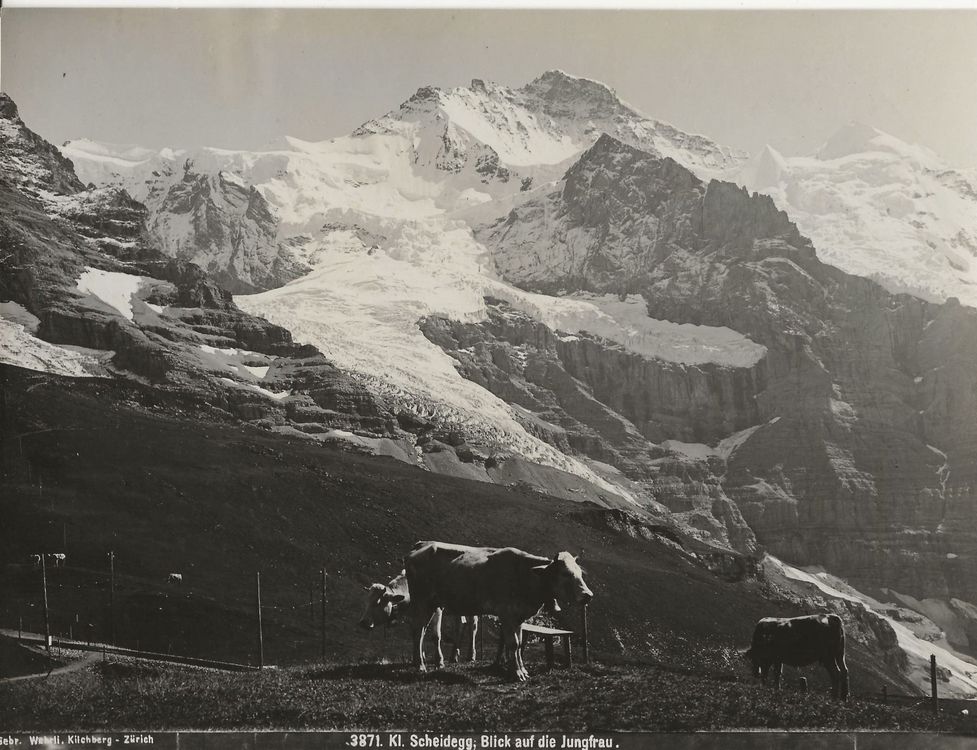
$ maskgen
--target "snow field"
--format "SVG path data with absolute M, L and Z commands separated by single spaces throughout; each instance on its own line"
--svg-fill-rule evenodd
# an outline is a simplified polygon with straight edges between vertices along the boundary
M 113 272 L 90 268 L 86 268 L 79 278 L 77 284 L 77 291 L 83 294 L 90 294 L 113 308 L 130 321 L 134 321 L 132 298 L 145 286 L 159 283 L 156 279 L 117 272 Z

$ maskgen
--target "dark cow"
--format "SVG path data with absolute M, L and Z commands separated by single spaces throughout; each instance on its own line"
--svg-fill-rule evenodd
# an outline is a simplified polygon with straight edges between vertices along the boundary
M 753 674 L 765 683 L 769 674 L 773 674 L 775 687 L 780 688 L 783 665 L 804 666 L 818 662 L 828 670 L 831 679 L 834 697 L 847 700 L 849 692 L 849 679 L 845 656 L 845 636 L 842 620 L 837 614 L 804 616 L 791 618 L 763 618 L 755 626 L 751 648 L 742 655 L 753 665 Z
M 392 579 L 387 584 L 375 583 L 366 588 L 367 593 L 364 612 L 359 622 L 360 626 L 369 630 L 380 624 L 393 624 L 407 617 L 410 610 L 410 597 L 406 575 L 404 571 Z M 467 617 L 456 617 L 455 640 L 449 657 L 452 662 L 458 663 L 462 641 L 467 644 L 470 661 L 474 662 L 477 658 L 475 640 L 479 624 L 477 616 Z M 427 630 L 433 631 L 439 668 L 444 665 L 444 659 L 441 645 L 442 639 L 442 609 L 438 607 L 432 615 L 427 625 Z
M 521 656 L 521 631 L 523 623 L 545 606 L 553 607 L 557 601 L 588 603 L 594 595 L 583 580 L 583 573 L 573 556 L 567 552 L 559 552 L 552 560 L 512 548 L 481 548 L 435 542 L 419 542 L 404 561 L 412 599 L 410 618 L 413 632 L 413 658 L 420 671 L 425 670 L 422 646 L 426 625 L 437 606 L 458 614 L 495 614 L 499 619 L 501 639 L 507 652 L 511 677 L 520 681 L 529 678 Z

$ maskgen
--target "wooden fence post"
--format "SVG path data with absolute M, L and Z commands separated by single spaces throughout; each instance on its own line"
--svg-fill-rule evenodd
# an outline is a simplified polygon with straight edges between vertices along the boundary
M 939 710 L 938 699 L 937 676 L 937 667 L 935 653 L 930 658 L 931 696 L 933 714 L 937 714 Z
M 327 580 L 327 574 L 325 568 L 321 568 L 321 658 L 324 662 L 326 658 L 326 602 Z
M 261 600 L 260 577 L 260 572 L 256 572 L 256 597 L 257 619 L 257 627 L 259 654 L 259 669 L 263 669 L 264 664 L 263 647 L 262 617 L 261 612 Z
M 42 551 L 41 558 L 42 577 L 43 599 L 43 606 L 45 633 L 45 648 L 48 655 L 50 655 L 51 651 L 52 640 L 50 628 L 48 600 L 45 555 Z
M 110 564 L 109 610 L 109 642 L 113 645 L 117 643 L 115 609 L 115 565 L 114 567 L 115 554 L 114 550 L 108 553 Z
M 590 664 L 589 653 L 588 613 L 588 605 L 583 603 L 581 616 L 582 622 L 582 657 L 585 664 Z

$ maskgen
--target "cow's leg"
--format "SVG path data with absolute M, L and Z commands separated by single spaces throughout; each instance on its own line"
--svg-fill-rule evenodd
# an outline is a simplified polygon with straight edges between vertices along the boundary
M 449 663 L 457 663 L 459 659 L 459 639 L 464 627 L 464 618 L 457 616 L 451 616 L 450 621 L 451 625 L 448 629 L 452 632 L 448 658 Z M 444 631 L 444 626 L 441 630 Z M 442 622 L 444 625 L 444 618 Z
M 771 666 L 774 682 L 774 690 L 780 690 L 781 686 L 782 679 L 783 663 L 775 663 Z
M 836 665 L 839 671 L 839 698 L 844 701 L 847 701 L 849 697 L 849 675 L 844 655 L 843 655 L 836 659 Z
M 506 645 L 505 636 L 500 624 L 498 630 L 497 650 L 495 658 L 493 663 L 493 667 L 504 669 L 506 665 Z
M 832 684 L 832 694 L 834 698 L 847 701 L 849 694 L 849 678 L 847 666 L 843 656 L 841 657 L 832 659 L 823 663 L 825 667 L 829 672 Z
M 521 628 L 520 624 L 513 625 L 509 623 L 503 622 L 500 625 L 504 639 L 509 658 L 509 662 L 506 670 L 511 678 L 517 681 L 523 681 L 527 679 L 528 675 L 522 663 L 521 652 Z
M 417 617 L 412 619 L 412 639 L 413 661 L 415 666 L 422 672 L 427 671 L 424 659 L 423 643 L 429 617 Z
M 841 675 L 837 665 L 831 657 L 821 662 L 824 667 L 828 671 L 832 687 L 832 696 L 838 699 L 841 688 Z
M 454 639 L 452 643 L 450 659 L 452 663 L 456 664 L 460 662 L 462 649 L 461 648 L 468 626 L 465 618 L 460 617 L 455 620 L 454 629 Z
M 479 618 L 476 616 L 471 616 L 468 620 L 467 642 L 469 646 L 469 661 L 474 664 L 477 660 L 476 645 L 476 637 L 479 626 Z
M 517 623 L 512 629 L 513 636 L 509 641 L 511 648 L 513 661 L 511 668 L 515 677 L 519 681 L 524 681 L 528 679 L 528 672 L 524 666 L 523 655 L 523 637 L 521 623 Z
M 435 650 L 437 659 L 436 666 L 439 669 L 444 667 L 445 662 L 442 650 L 442 628 L 443 610 L 440 608 L 436 608 L 432 616 L 429 625 L 433 630 L 435 645 Z

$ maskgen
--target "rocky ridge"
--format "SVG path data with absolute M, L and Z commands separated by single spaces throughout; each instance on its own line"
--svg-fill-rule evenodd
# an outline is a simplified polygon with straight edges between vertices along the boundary
M 768 347 L 761 371 L 741 400 L 754 402 L 758 421 L 767 426 L 750 434 L 727 458 L 722 484 L 766 549 L 798 564 L 822 564 L 861 583 L 888 581 L 920 590 L 942 591 L 972 599 L 977 593 L 971 582 L 975 523 L 973 455 L 977 454 L 977 421 L 966 424 L 944 412 L 947 399 L 973 416 L 972 386 L 977 313 L 957 304 L 933 305 L 905 295 L 891 295 L 872 282 L 843 273 L 819 261 L 812 246 L 770 199 L 715 180 L 705 185 L 686 170 L 603 135 L 550 193 L 523 204 L 477 234 L 494 252 L 500 273 L 508 280 L 535 291 L 637 292 L 645 299 L 650 316 L 678 322 L 727 326 Z

